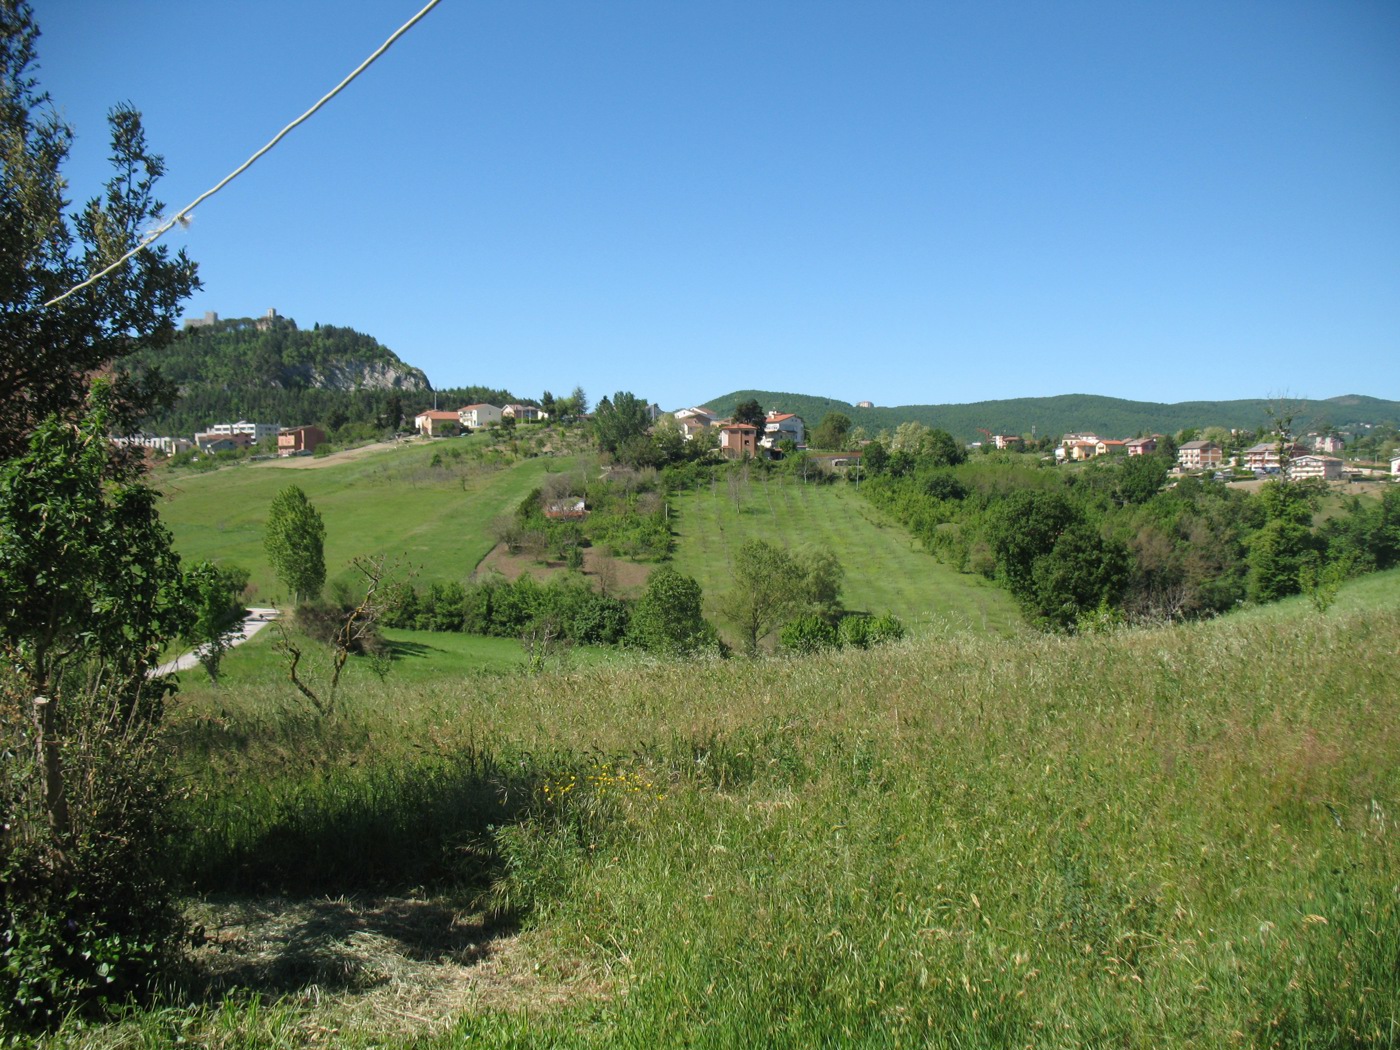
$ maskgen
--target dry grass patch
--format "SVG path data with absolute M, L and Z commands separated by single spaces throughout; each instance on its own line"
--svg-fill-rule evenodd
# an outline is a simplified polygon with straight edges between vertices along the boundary
M 532 954 L 531 939 L 513 927 L 488 922 L 480 913 L 464 911 L 445 899 L 393 897 L 294 899 L 270 897 L 207 899 L 192 905 L 188 916 L 203 937 L 191 953 L 194 997 L 211 1003 L 252 994 L 295 1010 L 309 1039 L 347 1027 L 366 1033 L 430 1035 L 449 1030 L 461 1015 L 491 1011 L 549 1011 L 582 999 L 608 998 L 608 986 L 576 962 L 562 962 L 551 954 L 546 964 Z
M 583 550 L 583 574 L 597 590 L 602 588 L 600 576 L 606 572 L 610 577 L 606 589 L 608 593 L 628 597 L 638 597 L 645 588 L 647 578 L 655 565 L 638 563 L 609 555 L 600 548 L 590 547 Z M 555 560 L 542 563 L 528 554 L 511 555 L 504 544 L 497 544 L 479 564 L 471 577 L 476 581 L 493 572 L 511 582 L 528 573 L 539 582 L 544 583 L 569 572 L 563 561 Z

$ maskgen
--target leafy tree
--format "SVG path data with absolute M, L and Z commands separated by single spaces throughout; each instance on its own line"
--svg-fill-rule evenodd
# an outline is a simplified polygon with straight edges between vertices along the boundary
M 160 742 L 161 711 L 169 680 L 148 677 L 166 640 L 175 637 L 187 615 L 186 592 L 169 533 L 158 520 L 157 495 L 109 457 L 112 389 L 100 381 L 93 389 L 91 412 L 74 424 L 51 417 L 30 436 L 28 452 L 0 468 L 0 783 L 0 945 L 0 1017 L 8 1010 L 28 1020 L 51 1021 L 82 1000 L 127 994 L 141 987 L 152 966 L 172 950 L 177 921 L 161 858 L 171 795 L 170 762 Z
M 956 466 L 964 462 L 967 457 L 965 448 L 945 430 L 935 428 L 927 433 L 922 444 L 922 458 L 941 466 Z
M 113 175 L 101 197 L 90 200 L 69 224 L 62 168 L 74 135 L 32 76 L 38 31 L 26 2 L 0 1 L 0 249 L 0 459 L 21 454 L 37 423 L 53 413 L 73 419 L 82 413 L 91 375 L 109 362 L 144 348 L 169 344 L 180 304 L 198 285 L 195 265 L 180 253 L 172 258 L 165 247 L 147 247 L 116 272 L 51 307 L 44 305 L 116 260 L 135 245 L 163 210 L 153 190 L 164 161 L 148 150 L 139 114 L 122 104 L 109 113 Z M 106 406 L 110 426 L 128 433 L 152 405 L 174 394 L 157 374 L 147 372 L 115 384 Z
M 633 439 L 646 437 L 650 422 L 646 404 L 629 392 L 621 391 L 614 394 L 612 399 L 604 398 L 598 406 L 593 423 L 595 436 L 601 450 L 615 454 Z
M 1062 492 L 1018 490 L 995 503 L 986 513 L 984 533 L 996 559 L 998 572 L 1014 595 L 1023 600 L 1030 598 L 1035 591 L 1034 572 L 1036 560 L 1052 551 L 1060 536 L 1080 519 L 1077 510 Z
M 294 485 L 281 491 L 272 501 L 265 529 L 264 547 L 274 570 L 297 603 L 313 601 L 320 595 L 325 579 L 324 545 L 325 527 L 320 515 L 300 488 Z
M 1145 503 L 1159 492 L 1167 477 L 1169 465 L 1165 458 L 1157 455 L 1127 456 L 1118 468 L 1117 494 L 1124 502 L 1132 504 Z
M 145 248 L 119 270 L 47 306 L 134 247 L 163 210 L 153 193 L 163 162 L 148 150 L 138 113 L 123 104 L 109 114 L 113 178 L 70 220 L 62 170 L 73 136 L 33 77 L 38 32 L 28 3 L 0 0 L 0 947 L 0 1021 L 52 1022 L 86 1001 L 121 998 L 146 986 L 157 963 L 173 953 L 179 925 L 161 849 L 168 832 L 172 779 L 160 732 L 163 702 L 172 684 L 148 676 L 165 641 L 175 636 L 186 614 L 185 589 L 168 533 L 158 519 L 155 493 L 139 483 L 138 463 L 115 452 L 107 435 L 124 431 L 174 391 L 150 371 L 93 383 L 92 376 L 128 354 L 170 342 L 179 305 L 198 284 L 194 263 L 161 247 Z
M 844 448 L 847 436 L 853 426 L 849 417 L 839 412 L 829 412 L 813 432 L 812 443 L 816 448 L 839 451 Z
M 835 555 L 829 548 L 809 545 L 799 549 L 792 557 L 801 574 L 801 596 L 804 602 L 818 614 L 834 618 L 841 610 L 840 594 L 846 572 Z
M 651 652 L 670 655 L 689 655 L 714 645 L 716 641 L 714 629 L 703 617 L 701 587 L 695 580 L 668 567 L 660 567 L 650 574 L 645 591 L 633 608 L 627 635 L 629 643 Z
M 217 682 L 221 660 L 231 646 L 231 633 L 242 621 L 245 611 L 241 598 L 251 576 L 247 570 L 234 566 L 221 568 L 208 563 L 201 563 L 190 570 L 186 577 L 192 604 L 191 617 L 183 633 L 184 640 L 197 647 L 198 658 L 212 681 Z
M 861 464 L 867 474 L 871 476 L 877 476 L 883 473 L 888 465 L 889 451 L 881 441 L 873 441 L 864 448 Z
M 1032 589 L 1024 598 L 1042 624 L 1063 630 L 1070 629 L 1084 616 L 1117 603 L 1129 582 L 1130 564 L 1126 548 L 1120 542 L 1103 539 L 1092 525 L 1081 521 L 1069 526 L 1057 539 L 1050 553 L 1036 558 L 1032 571 Z
M 762 430 L 766 421 L 766 415 L 762 407 L 756 399 L 749 399 L 736 404 L 733 415 L 733 421 L 737 423 L 746 423 L 757 427 Z
M 588 414 L 589 402 L 583 387 L 576 385 L 568 400 L 569 405 L 568 414 L 575 418 Z
M 552 419 L 557 415 L 558 409 L 555 397 L 549 390 L 545 390 L 542 395 L 540 401 L 540 408 L 543 413 Z
M 737 629 L 746 652 L 755 655 L 762 640 L 794 615 L 807 612 L 831 616 L 839 609 L 839 597 L 844 571 L 832 553 L 822 548 L 807 548 L 795 553 L 763 540 L 755 540 L 743 545 L 736 553 L 732 570 L 735 586 L 721 601 L 721 612 Z
M 735 554 L 732 572 L 735 586 L 721 600 L 721 611 L 738 631 L 746 653 L 751 656 L 757 654 L 760 641 L 801 609 L 804 591 L 802 570 L 786 549 L 762 540 L 753 540 L 741 546 Z

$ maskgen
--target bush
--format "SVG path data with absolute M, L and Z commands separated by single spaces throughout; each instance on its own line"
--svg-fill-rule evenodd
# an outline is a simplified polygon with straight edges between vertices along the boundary
M 837 629 L 819 615 L 808 614 L 797 618 L 783 627 L 779 634 L 780 645 L 786 650 L 797 653 L 809 654 L 835 647 L 839 644 Z

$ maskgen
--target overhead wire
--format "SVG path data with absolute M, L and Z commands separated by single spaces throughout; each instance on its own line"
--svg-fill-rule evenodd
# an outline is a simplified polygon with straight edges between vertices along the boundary
M 288 133 L 307 120 L 364 72 L 400 38 L 442 1 L 430 0 L 427 4 L 389 37 L 355 69 L 311 107 L 281 130 L 265 145 L 218 183 L 176 213 L 120 258 L 102 270 L 45 303 L 44 308 L 52 307 L 118 269 L 178 224 L 187 224 L 193 210 L 222 189 L 278 144 Z

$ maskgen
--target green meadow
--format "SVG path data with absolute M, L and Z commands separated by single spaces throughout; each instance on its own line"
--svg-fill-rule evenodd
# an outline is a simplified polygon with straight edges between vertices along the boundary
M 672 501 L 676 537 L 675 568 L 698 579 L 712 609 L 714 598 L 730 587 L 731 554 L 749 540 L 764 539 L 797 547 L 809 543 L 831 548 L 846 569 L 843 601 L 847 608 L 877 615 L 891 611 L 914 631 L 961 629 L 1007 636 L 1022 632 L 1020 614 L 1009 594 L 982 578 L 959 573 L 932 559 L 903 527 L 891 521 L 845 483 L 830 485 L 804 484 L 800 478 L 778 475 L 765 480 L 756 471 L 750 481 L 717 477 L 712 484 L 681 494 Z
M 1074 637 L 956 633 L 799 659 L 575 662 L 542 672 L 423 677 L 397 667 L 383 682 L 356 662 L 334 718 L 315 718 L 276 675 L 240 675 L 265 659 L 261 640 L 231 655 L 225 684 L 215 689 L 190 675 L 169 727 L 187 783 L 186 830 L 174 852 L 193 892 L 191 914 L 203 927 L 190 976 L 173 977 L 163 1001 L 111 1025 L 66 1028 L 50 1045 L 265 1047 L 652 1047 L 661 1046 L 1080 1047 L 1387 1047 L 1400 1039 L 1400 758 L 1400 572 L 1350 582 L 1326 615 L 1299 599 L 1211 622 Z
M 422 583 L 464 580 L 493 546 L 492 520 L 511 511 L 549 472 L 565 469 L 571 458 L 538 457 L 506 466 L 469 458 L 465 453 L 484 445 L 485 438 L 472 437 L 389 449 L 342 462 L 300 460 L 297 467 L 275 461 L 231 466 L 206 473 L 179 472 L 160 475 L 155 482 L 165 496 L 160 511 L 183 558 L 237 564 L 249 569 L 257 592 L 254 602 L 273 604 L 286 597 L 263 552 L 264 523 L 272 498 L 287 485 L 300 486 L 326 523 L 325 553 L 328 581 L 356 582 L 348 563 L 356 556 L 402 553 Z
M 1348 581 L 1325 614 L 1300 597 L 1198 623 L 1063 637 L 1020 630 L 1002 592 L 945 571 L 847 488 L 774 479 L 731 488 L 725 480 L 675 499 L 676 565 L 718 594 L 728 552 L 752 536 L 828 544 L 847 566 L 846 605 L 898 614 L 917 629 L 903 643 L 796 658 L 661 660 L 622 651 L 571 650 L 532 663 L 517 640 L 390 630 L 391 665 L 351 658 L 330 715 L 317 714 L 289 683 L 271 629 L 228 655 L 218 686 L 189 671 L 165 725 L 184 789 L 171 860 L 181 874 L 194 927 L 187 970 L 169 975 L 159 999 L 106 1024 L 72 1022 L 41 1044 L 92 1047 L 804 1047 L 1393 1047 L 1400 1033 L 1400 570 Z M 333 559 L 394 546 L 417 492 L 457 508 L 412 534 L 437 573 L 466 573 L 489 544 L 488 525 L 559 462 L 453 473 L 416 448 L 311 471 L 248 467 L 177 481 L 182 551 L 241 534 L 245 565 L 259 552 L 258 516 L 278 487 L 294 479 L 324 511 Z M 329 654 L 304 639 L 303 677 L 326 695 Z M 220 505 L 246 510 L 215 534 L 187 523 Z

